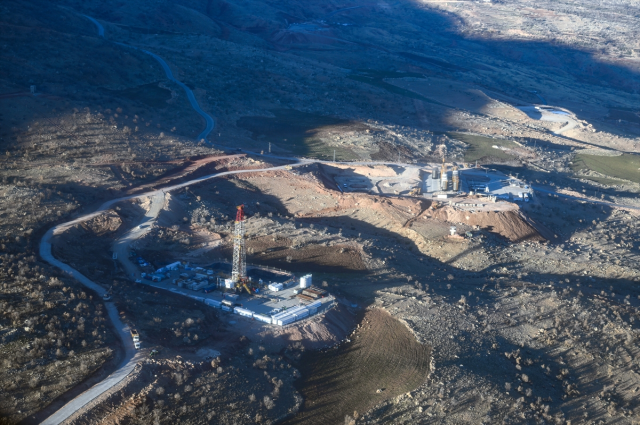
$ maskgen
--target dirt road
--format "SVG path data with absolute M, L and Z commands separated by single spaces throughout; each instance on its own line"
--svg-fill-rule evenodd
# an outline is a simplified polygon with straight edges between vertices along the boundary
M 127 259 L 128 247 L 129 242 L 134 240 L 146 233 L 155 221 L 164 204 L 165 193 L 211 179 L 234 174 L 262 172 L 267 171 L 284 170 L 285 166 L 269 167 L 271 168 L 228 171 L 201 177 L 196 179 L 159 190 L 155 190 L 141 195 L 129 196 L 112 200 L 105 203 L 94 212 L 77 218 L 71 221 L 55 226 L 46 233 L 40 244 L 40 255 L 44 260 L 68 274 L 93 291 L 99 296 L 103 296 L 106 291 L 103 287 L 92 281 L 75 269 L 53 257 L 51 250 L 51 240 L 54 235 L 58 234 L 75 225 L 89 220 L 106 211 L 119 202 L 136 199 L 151 198 L 151 206 L 141 222 L 115 244 L 120 259 Z M 84 406 L 120 382 L 132 371 L 138 360 L 135 349 L 128 333 L 128 327 L 120 321 L 117 311 L 113 303 L 105 303 L 109 312 L 109 317 L 121 338 L 126 349 L 125 358 L 116 371 L 100 383 L 83 393 L 67 404 L 47 419 L 44 423 L 53 425 L 61 423 Z
M 151 56 L 159 62 L 165 73 L 167 78 L 181 87 L 185 92 L 192 107 L 205 121 L 205 129 L 197 136 L 197 140 L 206 139 L 209 134 L 215 127 L 215 122 L 212 117 L 201 109 L 191 89 L 183 83 L 175 78 L 168 64 L 159 56 L 146 50 L 137 48 L 137 47 L 118 42 L 115 42 L 115 44 L 141 51 Z M 98 36 L 106 39 L 104 27 L 95 19 L 86 15 L 82 15 L 96 25 L 98 32 Z
M 158 216 L 164 205 L 165 195 L 165 191 L 156 191 L 150 197 L 151 205 L 140 223 L 114 242 L 112 246 L 112 251 L 117 254 L 118 259 L 125 269 L 126 275 L 135 279 L 138 269 L 129 259 L 129 247 L 131 243 L 148 233 L 153 227 Z
M 76 279 L 99 296 L 105 294 L 105 289 L 68 265 L 54 258 L 51 252 L 51 238 L 55 235 L 74 225 L 90 219 L 105 211 L 118 202 L 135 199 L 151 198 L 151 206 L 145 215 L 142 222 L 143 227 L 138 226 L 131 230 L 115 244 L 114 249 L 121 260 L 126 260 L 128 256 L 128 244 L 146 233 L 156 219 L 164 203 L 164 197 L 166 193 L 180 188 L 227 175 L 267 171 L 284 170 L 285 165 L 261 169 L 229 171 L 205 176 L 159 190 L 155 190 L 139 195 L 125 197 L 108 201 L 93 213 L 82 216 L 69 222 L 58 225 L 48 231 L 43 238 L 40 245 L 40 254 L 43 259 Z M 90 402 L 123 380 L 133 369 L 138 359 L 126 326 L 119 318 L 114 303 L 106 303 L 110 319 L 117 330 L 125 346 L 125 357 L 117 370 L 103 381 L 83 393 L 45 420 L 43 424 L 58 424 L 63 422 Z M 204 118 L 207 123 L 205 130 L 197 138 L 205 138 L 214 126 L 214 120 L 199 107 L 191 90 L 173 77 L 167 64 L 158 56 L 150 52 L 142 50 L 156 59 L 162 66 L 169 79 L 175 82 L 185 90 L 192 106 Z M 97 26 L 99 36 L 104 38 L 104 28 L 99 22 L 92 18 L 84 15 Z M 372 165 L 379 164 L 408 165 L 386 162 L 356 162 L 349 165 Z M 301 159 L 295 166 L 317 162 L 332 163 L 328 161 L 320 161 Z M 630 208 L 623 205 L 609 204 L 615 206 Z M 582 199 L 589 202 L 600 203 L 602 202 Z M 123 45 L 123 46 L 138 49 L 132 46 Z M 566 121 L 567 117 L 563 115 L 562 119 Z

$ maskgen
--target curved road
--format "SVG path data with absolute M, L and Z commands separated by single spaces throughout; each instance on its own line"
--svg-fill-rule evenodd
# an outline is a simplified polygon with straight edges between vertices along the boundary
M 134 199 L 150 197 L 152 202 L 149 210 L 141 222 L 119 241 L 126 252 L 126 244 L 138 238 L 148 231 L 149 227 L 141 228 L 139 224 L 151 224 L 157 217 L 164 203 L 165 193 L 187 186 L 226 175 L 269 171 L 285 169 L 285 165 L 260 169 L 228 171 L 201 177 L 193 180 L 143 194 L 119 198 L 106 202 L 94 212 L 54 227 L 47 232 L 40 243 L 40 255 L 44 260 L 68 274 L 101 296 L 106 292 L 104 288 L 91 280 L 70 266 L 54 258 L 51 252 L 51 241 L 52 237 L 63 232 L 70 227 L 91 219 L 111 208 L 115 203 Z M 42 423 L 48 425 L 56 425 L 61 423 L 90 402 L 121 381 L 133 370 L 139 358 L 128 333 L 129 329 L 120 319 L 114 304 L 107 301 L 107 309 L 110 317 L 125 347 L 125 357 L 116 370 L 103 381 L 91 388 L 72 400 Z
M 159 56 L 149 51 L 119 42 L 114 42 L 115 44 L 141 51 L 151 56 L 159 62 L 165 73 L 167 78 L 178 85 L 184 90 L 193 109 L 205 120 L 206 124 L 205 129 L 197 136 L 197 140 L 206 139 L 210 132 L 214 129 L 215 125 L 214 119 L 208 114 L 201 109 L 191 89 L 185 84 L 174 77 L 171 70 L 166 62 Z M 95 19 L 87 15 L 82 15 L 96 25 L 98 32 L 98 36 L 106 39 L 104 27 Z
M 128 243 L 147 233 L 163 207 L 166 193 L 180 188 L 227 175 L 269 171 L 285 169 L 286 165 L 261 169 L 229 171 L 205 176 L 172 186 L 138 195 L 123 197 L 106 202 L 94 212 L 54 227 L 45 234 L 40 243 L 40 255 L 46 261 L 74 278 L 101 296 L 106 292 L 104 288 L 89 279 L 78 271 L 53 257 L 51 250 L 51 241 L 54 236 L 79 223 L 92 219 L 110 208 L 118 202 L 149 197 L 151 201 L 150 207 L 143 220 L 114 245 L 119 255 L 126 255 Z M 128 327 L 120 319 L 115 305 L 111 302 L 105 302 L 107 312 L 125 347 L 125 356 L 116 370 L 103 381 L 76 397 L 44 421 L 42 423 L 46 425 L 58 425 L 92 401 L 123 380 L 134 369 L 139 358 L 128 332 Z M 201 110 L 191 90 L 185 85 L 174 78 L 167 64 L 158 56 L 145 50 L 138 49 L 155 58 L 162 66 L 168 78 L 181 86 L 186 92 L 190 102 L 196 111 L 206 119 L 207 126 L 204 132 L 198 138 L 205 138 L 214 126 L 213 118 Z M 568 198 L 612 206 L 639 209 L 639 208 L 565 195 L 539 188 L 534 189 L 538 191 L 552 193 Z M 405 166 L 416 165 L 377 161 L 375 162 L 350 162 L 349 165 L 369 165 L 380 164 Z M 84 15 L 96 25 L 99 37 L 104 37 L 104 27 L 94 18 Z M 334 163 L 329 161 L 298 159 L 296 166 L 313 163 Z M 281 158 L 274 155 L 264 155 L 264 157 Z M 139 49 L 120 43 L 116 43 L 130 48 Z M 150 226 L 140 227 L 142 223 Z M 282 158 L 289 160 L 293 158 Z

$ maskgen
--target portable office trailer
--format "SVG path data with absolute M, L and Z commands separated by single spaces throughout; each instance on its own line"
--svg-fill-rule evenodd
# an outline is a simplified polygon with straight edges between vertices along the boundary
M 205 304 L 216 308 L 220 308 L 221 306 L 221 302 L 216 300 L 210 299 L 205 299 Z
M 162 273 L 167 271 L 176 270 L 181 266 L 181 263 L 179 262 L 174 262 L 157 270 L 157 273 Z
M 254 313 L 254 312 L 247 309 L 237 307 L 234 309 L 234 313 L 238 314 L 245 317 L 253 317 Z
M 253 315 L 254 319 L 270 324 L 272 323 L 272 319 L 271 317 L 256 313 L 256 314 Z
M 309 316 L 309 310 L 305 308 L 294 313 L 292 314 L 295 316 L 296 320 L 299 320 L 308 316 Z
M 319 301 L 314 301 L 306 306 L 306 307 L 309 311 L 310 316 L 311 315 L 316 314 L 322 303 Z
M 307 305 L 306 306 L 307 310 L 309 308 L 316 308 L 320 307 L 322 303 L 318 300 L 319 301 L 315 301 Z
M 294 314 L 299 311 L 303 309 L 304 309 L 304 307 L 296 306 L 297 307 L 293 307 L 286 310 L 273 316 L 274 317 L 278 318 L 279 317 L 287 315 Z
M 291 310 L 288 310 L 281 312 L 272 316 L 272 318 L 274 322 L 281 318 L 282 317 L 287 316 L 291 314 Z
M 274 323 L 280 326 L 284 326 L 285 325 L 293 322 L 296 320 L 294 316 L 292 315 L 285 315 L 285 316 L 278 318 Z

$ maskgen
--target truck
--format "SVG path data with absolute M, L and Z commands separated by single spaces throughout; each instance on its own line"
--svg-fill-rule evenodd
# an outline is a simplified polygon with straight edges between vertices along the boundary
M 130 332 L 132 338 L 134 342 L 139 342 L 140 340 L 139 334 L 138 334 L 137 330 L 133 329 L 131 329 Z

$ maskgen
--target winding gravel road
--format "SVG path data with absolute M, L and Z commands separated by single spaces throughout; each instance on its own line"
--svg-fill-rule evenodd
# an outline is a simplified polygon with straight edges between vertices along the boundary
M 197 136 L 197 140 L 202 140 L 203 138 L 206 142 L 208 134 L 215 128 L 215 121 L 211 116 L 202 110 L 198 103 L 192 90 L 185 84 L 174 77 L 172 72 L 166 61 L 159 56 L 151 52 L 134 46 L 119 42 L 114 42 L 114 44 L 133 49 L 138 50 L 153 57 L 162 67 L 168 79 L 181 87 L 185 92 L 192 107 L 205 121 L 206 125 L 204 130 Z M 95 19 L 87 15 L 82 15 L 96 25 L 98 32 L 98 36 L 106 40 L 104 27 Z
M 149 225 L 153 223 L 162 209 L 165 194 L 177 189 L 227 175 L 269 171 L 285 169 L 285 165 L 260 169 L 228 171 L 205 176 L 165 188 L 148 192 L 140 195 L 129 196 L 107 201 L 94 212 L 56 226 L 49 230 L 42 239 L 40 245 L 40 255 L 46 261 L 76 279 L 88 288 L 97 293 L 100 297 L 106 292 L 104 288 L 92 281 L 77 270 L 53 257 L 51 250 L 51 241 L 53 237 L 78 224 L 91 219 L 110 209 L 115 203 L 136 199 L 151 198 L 151 204 L 149 209 L 142 220 L 122 238 L 118 242 L 120 249 L 126 255 L 128 244 L 148 231 L 151 226 L 141 227 L 139 225 Z M 135 349 L 128 333 L 129 329 L 120 319 L 114 304 L 108 301 L 106 304 L 109 316 L 125 347 L 125 357 L 116 370 L 103 381 L 76 397 L 44 421 L 43 424 L 50 425 L 60 424 L 89 403 L 120 382 L 134 369 L 136 364 L 140 359 Z M 303 161 L 295 165 L 302 165 L 309 162 Z
M 116 203 L 135 199 L 150 198 L 151 205 L 141 222 L 113 245 L 120 258 L 126 258 L 129 243 L 147 233 L 164 205 L 165 194 L 177 189 L 227 175 L 269 171 L 285 169 L 285 165 L 260 169 L 228 171 L 201 177 L 183 183 L 137 195 L 123 197 L 106 202 L 94 212 L 54 227 L 45 234 L 40 243 L 40 255 L 45 261 L 61 270 L 95 292 L 100 298 L 105 294 L 105 289 L 68 265 L 53 257 L 51 242 L 53 237 L 75 225 L 91 219 L 108 210 Z M 91 402 L 122 381 L 135 367 L 142 356 L 136 351 L 128 332 L 130 328 L 120 320 L 116 306 L 111 302 L 105 302 L 108 314 L 125 348 L 125 356 L 116 370 L 105 379 L 69 402 L 41 423 L 48 425 L 56 425 L 62 423 Z M 121 43 L 116 44 L 135 49 L 150 55 L 160 63 L 169 79 L 182 87 L 185 91 L 194 110 L 204 118 L 207 124 L 205 129 L 197 138 L 204 139 L 213 129 L 215 124 L 213 118 L 204 112 L 199 106 L 192 91 L 183 83 L 175 79 L 165 61 L 154 53 Z M 374 165 L 379 164 L 405 166 L 416 165 L 377 161 L 375 162 L 350 162 L 349 165 Z M 558 194 L 558 196 L 613 206 L 628 208 L 638 208 Z M 296 164 L 290 166 L 297 166 L 314 163 L 334 163 L 329 161 L 298 159 Z M 92 17 L 83 15 L 97 26 L 98 36 L 104 37 L 104 27 Z M 295 159 L 268 155 L 264 155 L 265 158 Z M 539 191 L 553 193 L 541 188 L 534 188 Z

